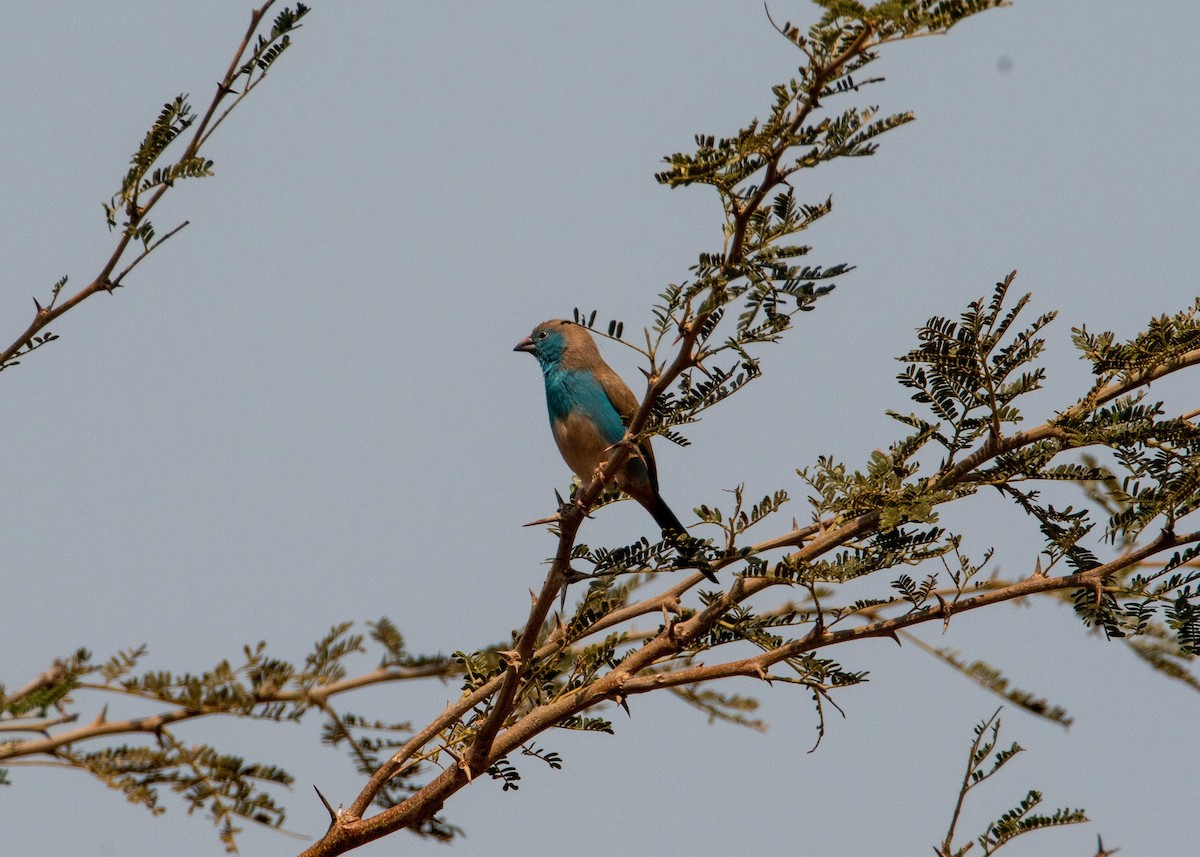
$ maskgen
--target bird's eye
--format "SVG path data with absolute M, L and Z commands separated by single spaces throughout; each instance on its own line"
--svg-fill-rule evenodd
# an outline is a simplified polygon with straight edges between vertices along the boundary
M 547 336 L 548 335 L 546 331 L 541 331 L 538 335 L 537 339 L 541 340 L 544 340 Z

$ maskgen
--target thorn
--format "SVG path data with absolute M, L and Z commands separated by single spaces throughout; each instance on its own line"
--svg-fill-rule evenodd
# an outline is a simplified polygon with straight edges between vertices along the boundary
M 943 615 L 943 634 L 947 633 L 952 613 L 950 610 L 950 606 L 940 594 L 935 592 L 935 596 L 939 602 L 941 611 Z
M 41 315 L 45 311 L 39 302 L 35 296 L 33 300 L 38 315 Z
M 561 521 L 562 517 L 560 513 L 555 513 L 553 515 L 526 523 L 521 526 L 525 528 Z
M 897 645 L 902 647 L 902 642 L 897 633 L 893 630 L 889 630 L 891 631 L 886 632 L 886 635 L 895 641 Z
M 339 821 L 340 811 L 336 812 L 317 786 L 313 784 L 314 791 L 315 791 L 331 818 L 330 826 L 331 828 Z
M 591 579 L 593 575 L 578 571 L 572 568 L 568 568 L 567 572 L 564 573 L 564 580 L 566 584 L 571 584 L 579 582 L 583 580 Z
M 91 725 L 94 726 L 98 726 L 107 722 L 107 710 L 108 706 L 106 703 L 100 711 Z
M 1046 576 L 1042 564 L 1040 554 L 1036 561 L 1035 568 L 1032 574 L 1033 578 L 1043 578 Z
M 458 760 L 457 766 L 463 771 L 466 777 L 468 784 L 473 781 L 473 774 L 470 765 L 467 760 L 464 758 Z
M 627 697 L 623 694 L 619 694 L 614 697 L 614 699 L 617 703 L 625 712 L 630 719 L 631 717 L 631 711 L 627 701 Z
M 497 652 L 498 657 L 508 666 L 515 669 L 519 668 L 522 660 L 518 651 L 514 650 L 502 650 Z
M 1105 850 L 1103 844 L 1101 836 L 1098 834 L 1097 838 L 1098 842 L 1097 851 L 1095 857 L 1109 857 L 1121 849 L 1119 847 L 1109 850 Z

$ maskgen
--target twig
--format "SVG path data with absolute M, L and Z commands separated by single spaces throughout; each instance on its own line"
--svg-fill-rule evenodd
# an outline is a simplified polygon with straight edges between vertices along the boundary
M 29 347 L 34 337 L 48 325 L 99 291 L 111 292 L 121 279 L 155 248 L 186 225 L 186 221 L 149 247 L 114 280 L 109 279 L 124 256 L 134 235 L 131 229 L 123 230 L 116 246 L 94 279 L 86 286 L 60 304 L 43 307 L 35 301 L 36 307 L 35 315 L 25 330 L 6 348 L 0 353 L 0 366 L 8 364 L 11 359 Z M 206 112 L 194 131 L 177 164 L 194 157 L 208 137 L 205 132 L 222 101 L 232 92 L 231 86 L 238 73 L 244 55 L 263 17 L 276 0 L 268 0 L 260 7 L 252 11 L 250 23 L 223 79 L 219 84 Z M 170 188 L 164 183 L 155 189 L 148 200 L 138 208 L 137 218 L 140 223 Z

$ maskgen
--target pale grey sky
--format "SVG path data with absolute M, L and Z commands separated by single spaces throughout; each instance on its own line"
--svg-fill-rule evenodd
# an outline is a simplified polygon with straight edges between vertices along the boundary
M 335 621 L 392 617 L 416 651 L 447 652 L 499 641 L 521 622 L 552 541 L 523 523 L 546 514 L 569 478 L 547 431 L 540 378 L 531 360 L 509 350 L 537 322 L 585 306 L 640 327 L 659 288 L 684 278 L 697 252 L 719 244 L 719 208 L 705 189 L 667 191 L 652 180 L 661 155 L 689 147 L 694 132 L 729 133 L 766 109 L 771 85 L 790 76 L 799 60 L 753 1 L 646 4 L 316 3 L 292 50 L 213 142 L 216 177 L 177 189 L 155 222 L 192 221 L 112 298 L 102 294 L 52 328 L 62 338 L 2 375 L 6 418 L 0 678 L 12 688 L 81 645 L 102 656 L 146 641 L 155 667 L 200 671 L 264 637 L 278 656 L 298 660 Z M 814 262 L 858 265 L 765 363 L 767 378 L 693 429 L 690 449 L 658 444 L 664 495 L 681 514 L 744 480 L 753 495 L 786 487 L 796 516 L 808 515 L 796 470 L 828 452 L 857 465 L 898 435 L 884 410 L 909 408 L 892 358 L 912 347 L 914 329 L 932 314 L 953 315 L 1015 267 L 1038 312 L 1056 307 L 1040 420 L 1067 403 L 1087 379 L 1068 342 L 1073 324 L 1131 335 L 1152 315 L 1180 310 L 1197 295 L 1197 7 L 1185 3 L 1029 2 L 974 18 L 950 36 L 893 47 L 874 68 L 889 79 L 860 100 L 919 120 L 882 138 L 879 155 L 817 171 L 798 188 L 806 200 L 834 194 L 835 211 L 808 234 Z M 669 699 L 639 699 L 615 736 L 548 736 L 567 764 L 557 773 L 526 765 L 519 793 L 480 782 L 447 806 L 446 817 L 467 830 L 454 855 L 752 854 L 789 855 L 926 854 L 945 829 L 972 729 L 998 702 L 914 649 L 873 642 L 836 656 L 872 679 L 838 697 L 845 710 L 812 756 L 815 716 L 803 693 L 759 687 L 768 734 L 713 724 Z M 204 105 L 246 23 L 247 3 L 19 4 L 8 10 L 0 96 L 4 251 L 0 314 L 10 340 L 60 275 L 87 283 L 113 244 L 100 212 L 158 107 L 182 90 Z M 1038 787 L 1049 806 L 1086 806 L 1095 823 L 1010 845 L 1008 855 L 1091 855 L 1097 832 L 1128 856 L 1181 853 L 1198 839 L 1196 695 L 1145 670 L 1121 647 L 1089 636 L 1067 609 L 1037 604 L 962 617 L 941 642 L 1005 667 L 1015 682 L 1066 706 L 1077 722 L 1069 732 L 1008 710 L 1004 734 L 1030 749 L 969 806 L 968 832 Z M 219 855 L 215 831 L 168 796 L 160 819 L 75 772 L 17 769 L 0 796 L 0 852 L 25 855 Z M 317 745 L 316 728 L 197 723 L 182 734 L 286 766 L 295 776 L 288 827 L 311 836 L 326 826 L 309 784 L 346 803 L 360 784 L 344 757 Z M 969 551 L 996 544 L 1001 569 L 1026 569 L 1037 551 L 1036 525 L 982 497 L 947 523 L 969 530 Z M 358 708 L 423 724 L 457 693 L 454 684 L 379 689 Z M 647 520 L 629 503 L 590 523 L 585 542 L 623 542 Z M 267 857 L 296 853 L 297 841 L 248 829 L 242 852 Z M 358 853 L 446 854 L 445 848 L 401 834 Z M 770 4 L 776 18 L 809 23 L 815 7 L 791 0 Z M 632 381 L 635 365 L 610 347 L 609 358 Z

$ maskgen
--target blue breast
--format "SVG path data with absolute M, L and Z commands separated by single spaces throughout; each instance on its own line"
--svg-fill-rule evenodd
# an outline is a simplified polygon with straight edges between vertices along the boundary
M 623 436 L 625 429 L 618 413 L 591 371 L 565 371 L 554 366 L 544 373 L 549 418 L 552 426 L 566 418 L 568 414 L 575 413 L 585 417 L 597 427 L 598 432 L 607 444 L 617 443 Z

